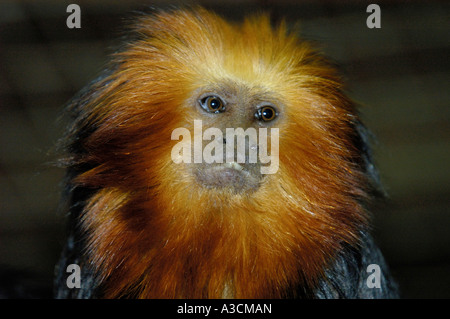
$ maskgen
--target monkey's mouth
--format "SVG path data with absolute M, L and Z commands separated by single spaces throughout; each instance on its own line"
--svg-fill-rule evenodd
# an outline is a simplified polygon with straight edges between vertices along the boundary
M 259 187 L 261 177 L 258 164 L 240 164 L 234 161 L 221 164 L 201 164 L 194 169 L 194 174 L 198 183 L 205 188 L 214 188 L 219 189 L 228 188 L 236 192 L 241 192 L 255 190 Z

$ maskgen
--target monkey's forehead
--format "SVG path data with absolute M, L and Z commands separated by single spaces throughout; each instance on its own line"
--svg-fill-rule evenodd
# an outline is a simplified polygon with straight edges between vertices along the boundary
M 135 31 L 140 35 L 139 40 L 134 43 L 123 53 L 126 58 L 137 57 L 134 61 L 139 61 L 148 72 L 157 71 L 164 72 L 187 79 L 191 83 L 216 83 L 224 79 L 250 84 L 277 91 L 290 85 L 296 85 L 316 72 L 311 69 L 311 56 L 316 54 L 308 44 L 298 39 L 297 34 L 289 33 L 284 23 L 272 28 L 268 15 L 259 15 L 248 18 L 239 24 L 232 24 L 214 14 L 203 9 L 199 10 L 166 12 L 143 18 L 136 25 Z

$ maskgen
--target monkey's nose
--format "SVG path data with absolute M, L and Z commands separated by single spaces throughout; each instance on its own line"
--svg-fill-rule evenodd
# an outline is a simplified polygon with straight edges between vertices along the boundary
M 234 141 L 232 140 L 227 140 L 226 136 L 223 139 L 224 157 L 224 161 L 229 163 L 234 162 L 241 164 L 253 164 L 257 163 L 258 151 L 259 148 L 256 141 L 252 141 L 251 139 L 246 136 L 244 140 L 234 137 Z

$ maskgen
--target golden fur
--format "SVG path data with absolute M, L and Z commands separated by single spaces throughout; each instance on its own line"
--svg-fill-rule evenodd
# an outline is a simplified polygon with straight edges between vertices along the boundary
M 190 11 L 177 11 L 140 18 L 134 30 L 140 37 L 114 56 L 113 72 L 99 84 L 99 92 L 82 110 L 84 115 L 77 125 L 96 128 L 82 141 L 85 152 L 73 158 L 74 164 L 95 163 L 91 168 L 75 178 L 74 184 L 98 190 L 87 202 L 81 224 L 88 237 L 88 253 L 90 262 L 105 287 L 103 297 L 174 298 L 264 298 L 295 297 L 297 286 L 314 287 L 326 268 L 343 245 L 358 245 L 359 232 L 366 225 L 367 215 L 361 203 L 366 196 L 367 180 L 359 164 L 360 155 L 352 142 L 355 134 L 353 125 L 357 119 L 353 105 L 342 93 L 342 85 L 336 73 L 310 45 L 288 32 L 284 23 L 273 29 L 266 15 L 253 16 L 240 24 L 231 24 L 214 14 L 202 9 Z M 183 164 L 175 164 L 171 159 L 171 149 L 176 142 L 170 139 L 172 130 L 178 127 L 191 127 L 197 115 L 187 107 L 186 102 L 197 89 L 209 85 L 220 85 L 225 82 L 234 87 L 245 87 L 252 95 L 269 94 L 284 106 L 276 127 L 280 129 L 279 171 L 275 174 L 266 176 L 258 189 L 250 194 L 201 188 Z

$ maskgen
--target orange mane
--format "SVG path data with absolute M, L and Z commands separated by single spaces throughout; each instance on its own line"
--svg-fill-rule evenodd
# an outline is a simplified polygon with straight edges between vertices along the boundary
M 314 287 L 335 255 L 345 245 L 357 245 L 360 232 L 366 225 L 367 215 L 363 207 L 368 182 L 360 163 L 360 155 L 354 144 L 356 115 L 353 105 L 342 92 L 342 86 L 336 73 L 312 47 L 287 31 L 284 23 L 274 29 L 265 15 L 251 18 L 236 26 L 203 9 L 158 14 L 140 19 L 134 30 L 139 37 L 114 56 L 112 72 L 97 85 L 98 90 L 89 102 L 81 108 L 82 114 L 74 128 L 91 127 L 90 133 L 80 141 L 84 152 L 72 158 L 74 165 L 90 164 L 89 168 L 72 181 L 75 185 L 96 190 L 86 204 L 81 224 L 88 237 L 87 251 L 89 262 L 105 287 L 103 297 L 176 298 L 262 298 L 295 297 L 297 286 Z M 260 188 L 250 195 L 201 188 L 182 165 L 171 161 L 171 149 L 177 141 L 171 141 L 171 131 L 178 127 L 191 128 L 196 114 L 188 109 L 186 101 L 193 92 L 203 86 L 223 81 L 242 85 L 256 92 L 273 92 L 284 105 L 284 113 L 279 122 L 279 171 L 275 174 L 266 176 Z

